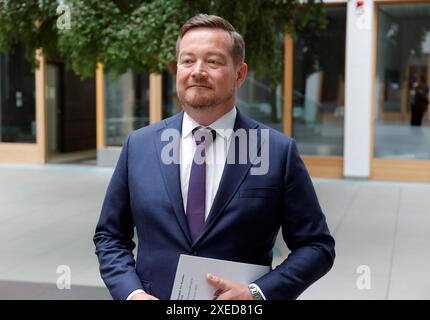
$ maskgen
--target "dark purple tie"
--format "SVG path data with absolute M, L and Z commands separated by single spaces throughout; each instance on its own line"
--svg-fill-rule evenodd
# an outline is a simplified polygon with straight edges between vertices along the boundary
M 198 130 L 198 128 L 193 130 L 193 134 L 196 144 L 196 151 L 194 155 L 189 181 L 187 203 L 186 214 L 193 242 L 197 238 L 204 224 L 205 218 L 205 197 L 206 175 L 206 152 L 205 148 L 210 144 L 215 137 L 215 131 Z

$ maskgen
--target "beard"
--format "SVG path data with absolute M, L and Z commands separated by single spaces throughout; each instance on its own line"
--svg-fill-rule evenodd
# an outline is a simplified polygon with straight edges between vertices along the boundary
M 191 93 L 188 88 L 184 93 L 178 95 L 178 99 L 182 106 L 186 106 L 195 109 L 206 109 L 213 108 L 224 103 L 228 101 L 233 97 L 234 93 L 234 88 L 233 88 L 223 96 L 217 96 L 213 93 L 203 92 L 209 90 L 205 89 L 200 89 L 196 90 L 195 88 L 190 90 L 195 91 Z M 202 92 L 195 92 L 196 91 L 204 91 Z

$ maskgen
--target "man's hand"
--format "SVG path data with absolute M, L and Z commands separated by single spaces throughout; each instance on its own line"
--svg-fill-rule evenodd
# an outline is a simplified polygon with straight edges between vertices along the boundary
M 215 293 L 213 299 L 216 300 L 254 300 L 247 286 L 240 283 L 233 282 L 228 280 L 217 277 L 211 274 L 207 274 L 207 279 L 209 283 L 213 286 L 218 289 Z
M 132 296 L 130 300 L 159 300 L 159 299 L 153 296 L 142 292 L 138 292 Z

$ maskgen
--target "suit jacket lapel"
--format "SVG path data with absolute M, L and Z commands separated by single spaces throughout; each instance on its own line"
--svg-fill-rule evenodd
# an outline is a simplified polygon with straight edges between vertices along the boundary
M 181 112 L 168 121 L 164 120 L 165 126 L 159 130 L 155 136 L 155 141 L 154 141 L 157 151 L 158 160 L 160 164 L 163 178 L 167 193 L 172 204 L 175 214 L 177 220 L 183 233 L 190 245 L 192 244 L 192 241 L 187 222 L 183 205 L 183 201 L 180 180 L 180 173 L 179 158 L 178 158 L 174 159 L 174 163 L 166 164 L 161 160 L 162 151 L 163 147 L 167 145 L 170 141 L 162 141 L 161 136 L 164 130 L 169 129 L 174 129 L 181 134 L 182 126 L 183 112 Z M 180 139 L 175 146 L 178 152 L 179 151 L 180 143 Z M 175 153 L 179 157 L 179 152 Z
M 208 233 L 213 225 L 215 224 L 224 209 L 233 197 L 250 169 L 252 164 L 247 155 L 247 164 L 239 164 L 239 144 L 231 141 L 228 153 L 235 152 L 235 163 L 231 164 L 226 163 L 224 169 L 216 195 L 209 214 L 201 233 L 194 243 L 194 245 Z M 254 129 L 258 128 L 258 124 L 243 116 L 241 114 L 238 109 L 234 129 L 235 133 L 239 129 L 245 129 L 247 134 L 247 139 L 251 138 L 250 144 L 257 143 L 257 149 L 259 152 L 261 145 L 260 137 L 259 135 L 257 141 L 252 140 L 253 136 L 249 135 L 249 129 Z

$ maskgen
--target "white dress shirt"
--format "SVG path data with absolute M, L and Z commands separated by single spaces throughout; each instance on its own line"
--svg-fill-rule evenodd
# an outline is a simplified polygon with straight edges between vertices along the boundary
M 205 221 L 207 218 L 219 186 L 223 171 L 232 135 L 237 112 L 236 107 L 218 119 L 207 127 L 202 127 L 205 128 L 216 130 L 216 138 L 210 145 L 206 147 L 206 178 Z M 184 113 L 182 125 L 182 133 L 180 149 L 180 171 L 181 187 L 184 209 L 186 212 L 188 195 L 188 188 L 192 164 L 196 148 L 196 143 L 191 130 L 202 126 L 191 118 L 187 113 Z

